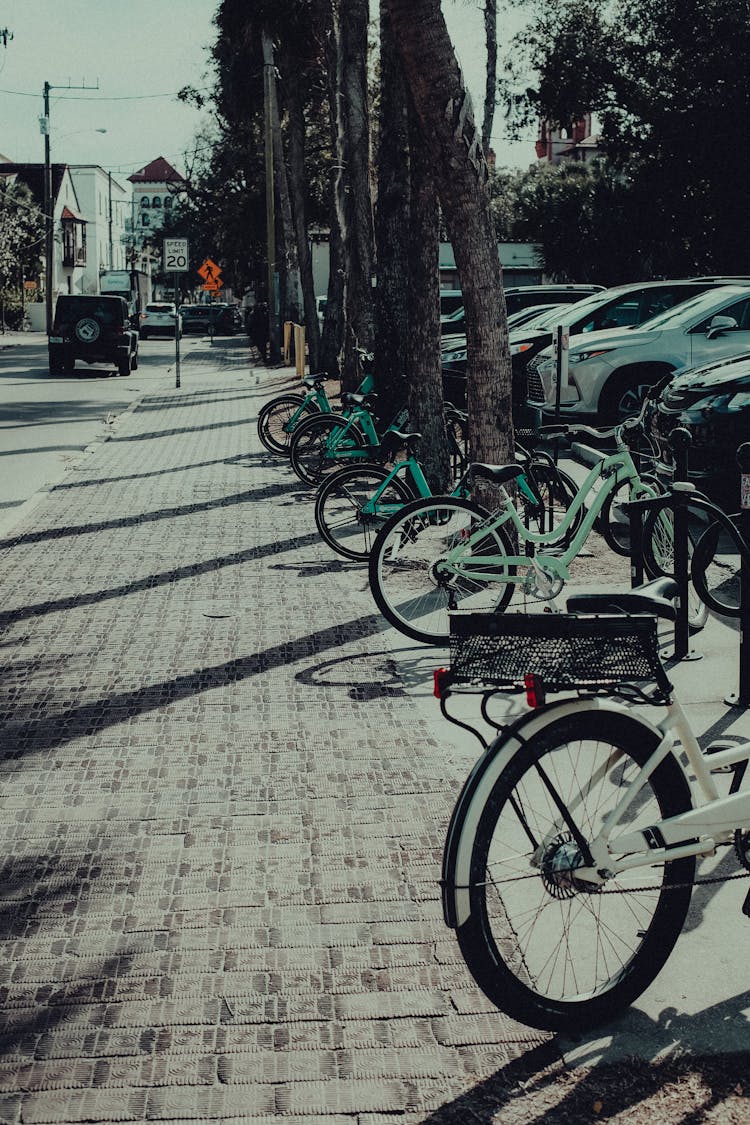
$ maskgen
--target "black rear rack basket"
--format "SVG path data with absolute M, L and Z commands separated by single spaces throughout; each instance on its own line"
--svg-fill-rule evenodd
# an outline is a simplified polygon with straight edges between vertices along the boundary
M 523 689 L 525 674 L 536 674 L 550 692 L 580 689 L 607 690 L 619 685 L 647 681 L 658 686 L 660 695 L 665 698 L 671 694 L 672 688 L 660 660 L 656 618 L 646 615 L 611 615 L 581 616 L 574 614 L 504 614 L 454 611 L 450 615 L 450 683 L 483 684 L 510 690 Z

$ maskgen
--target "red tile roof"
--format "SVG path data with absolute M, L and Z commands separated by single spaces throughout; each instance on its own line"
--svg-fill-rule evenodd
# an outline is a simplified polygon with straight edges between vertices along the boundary
M 184 182 L 184 177 L 174 169 L 164 157 L 160 156 L 127 178 L 132 183 L 153 183 L 176 182 Z

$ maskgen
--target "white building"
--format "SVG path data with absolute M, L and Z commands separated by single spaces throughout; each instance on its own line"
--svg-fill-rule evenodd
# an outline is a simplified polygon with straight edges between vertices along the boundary
M 176 199 L 186 182 L 183 176 L 174 169 L 165 158 L 160 156 L 127 178 L 132 186 L 132 212 L 130 218 L 130 226 L 136 247 L 142 247 L 149 242 L 155 242 L 167 215 L 175 204 Z
M 69 168 L 82 214 L 86 221 L 86 262 L 84 274 L 85 292 L 99 292 L 99 278 L 103 270 L 126 268 L 126 222 L 130 214 L 130 191 L 120 183 L 108 172 L 96 165 L 71 165 Z

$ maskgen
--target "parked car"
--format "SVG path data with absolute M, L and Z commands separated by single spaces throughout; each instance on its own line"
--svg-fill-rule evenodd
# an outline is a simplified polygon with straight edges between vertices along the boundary
M 552 284 L 533 286 L 521 286 L 505 288 L 504 292 L 507 317 L 511 316 L 521 309 L 542 303 L 563 305 L 574 303 L 591 294 L 603 291 L 604 287 L 600 285 L 574 283 L 569 284 Z M 462 306 L 450 315 L 449 322 L 441 316 L 441 334 L 465 333 L 465 321 Z
M 192 333 L 209 334 L 212 330 L 216 334 L 233 335 L 237 332 L 243 330 L 242 316 L 239 307 L 230 306 L 225 303 L 216 303 L 212 304 L 186 305 L 181 306 L 182 328 L 183 333 Z
M 603 331 L 573 340 L 569 349 L 569 369 L 567 381 L 560 389 L 560 410 L 564 416 L 595 416 L 601 424 L 611 424 L 639 409 L 645 389 L 667 373 L 690 366 L 697 366 L 750 349 L 750 283 L 713 287 L 634 328 Z M 545 414 L 552 412 L 555 406 L 555 365 L 551 348 L 547 348 L 530 363 L 528 369 L 528 404 Z
M 60 295 L 57 300 L 52 327 L 48 341 L 50 375 L 72 374 L 79 359 L 89 364 L 114 366 L 121 376 L 126 376 L 138 368 L 138 332 L 131 327 L 127 302 L 122 297 L 107 295 Z
M 176 331 L 181 331 L 181 321 L 174 303 L 166 302 L 153 302 L 146 305 L 145 310 L 140 313 L 139 322 L 139 339 L 147 339 L 149 335 L 159 335 L 174 336 Z
M 689 480 L 727 511 L 736 511 L 739 505 L 739 470 L 735 457 L 739 445 L 750 440 L 750 353 L 745 352 L 699 367 L 679 372 L 662 393 L 652 414 L 652 433 L 659 445 L 661 460 L 671 466 L 672 453 L 668 438 L 677 426 L 686 428 L 692 436 L 688 459 Z
M 450 290 L 446 289 L 440 291 L 440 309 L 441 317 L 450 315 L 463 306 L 463 294 L 460 289 Z

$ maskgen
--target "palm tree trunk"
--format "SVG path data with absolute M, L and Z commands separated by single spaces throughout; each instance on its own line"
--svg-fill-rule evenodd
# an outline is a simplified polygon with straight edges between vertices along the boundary
M 513 459 L 510 368 L 501 269 L 489 204 L 488 171 L 469 96 L 446 28 L 439 0 L 387 0 L 394 33 L 427 147 L 459 273 L 466 311 L 468 364 L 467 393 L 472 454 L 476 459 L 499 463 Z

